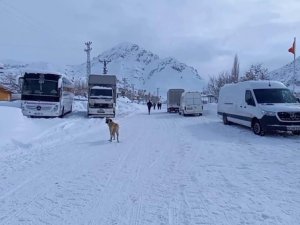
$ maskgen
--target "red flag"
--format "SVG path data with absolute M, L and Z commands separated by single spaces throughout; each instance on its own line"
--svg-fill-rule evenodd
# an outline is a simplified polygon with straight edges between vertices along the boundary
M 296 51 L 295 47 L 296 49 L 295 43 L 295 39 L 292 46 L 292 47 L 288 49 L 288 52 L 292 52 L 290 53 L 295 54 L 295 49 Z

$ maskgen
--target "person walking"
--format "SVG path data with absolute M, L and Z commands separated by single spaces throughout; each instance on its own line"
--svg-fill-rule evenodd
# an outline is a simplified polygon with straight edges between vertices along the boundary
M 156 103 L 154 101 L 153 106 L 154 111 L 156 107 Z
M 158 110 L 162 109 L 161 108 L 161 102 L 158 102 L 157 105 Z
M 152 102 L 149 100 L 147 103 L 148 111 L 149 116 L 150 114 L 151 109 L 152 105 Z

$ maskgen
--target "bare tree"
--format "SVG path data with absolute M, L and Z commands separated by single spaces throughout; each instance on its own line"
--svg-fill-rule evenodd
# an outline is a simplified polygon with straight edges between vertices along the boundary
M 241 81 L 254 80 L 264 80 L 269 79 L 268 74 L 268 69 L 264 67 L 263 66 L 260 62 L 259 64 L 251 65 L 248 71 L 245 72 L 245 76 L 241 77 Z
M 216 79 L 216 77 L 210 77 L 210 81 L 209 79 L 207 90 L 208 88 L 208 92 L 216 97 L 220 96 L 219 95 L 219 92 L 221 87 L 228 83 L 233 83 L 232 76 L 227 72 L 221 72 Z
M 234 61 L 231 74 L 233 82 L 237 83 L 239 80 L 239 62 L 237 54 L 236 54 L 234 58 Z

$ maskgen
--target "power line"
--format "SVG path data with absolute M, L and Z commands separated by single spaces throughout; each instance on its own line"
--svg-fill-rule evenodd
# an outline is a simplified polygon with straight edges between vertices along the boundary
M 99 62 L 103 63 L 103 74 L 107 74 L 108 70 L 107 69 L 107 63 L 111 62 L 111 60 L 99 60 Z

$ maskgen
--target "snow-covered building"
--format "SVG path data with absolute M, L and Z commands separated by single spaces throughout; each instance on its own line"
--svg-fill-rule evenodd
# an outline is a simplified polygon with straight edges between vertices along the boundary
M 13 92 L 8 88 L 2 85 L 0 85 L 0 101 L 10 101 L 12 97 Z

